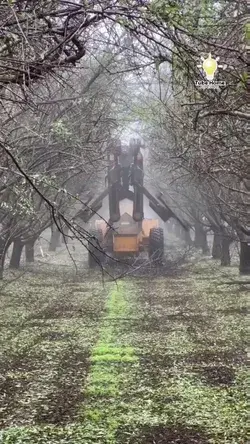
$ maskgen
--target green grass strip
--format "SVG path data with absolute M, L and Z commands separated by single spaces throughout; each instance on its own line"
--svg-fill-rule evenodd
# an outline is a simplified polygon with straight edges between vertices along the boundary
M 99 331 L 99 339 L 93 348 L 90 358 L 90 370 L 84 390 L 85 401 L 82 407 L 76 422 L 65 426 L 46 425 L 40 425 L 28 427 L 12 427 L 0 434 L 0 444 L 117 444 L 117 432 L 124 420 L 129 414 L 130 408 L 130 399 L 125 399 L 132 382 L 135 370 L 139 364 L 139 360 L 124 333 L 129 332 L 134 312 L 134 307 L 132 307 L 130 295 L 131 289 L 128 282 L 119 282 L 119 284 L 112 284 L 105 305 L 105 315 L 102 319 Z
M 126 282 L 119 282 L 119 285 L 113 285 L 109 294 L 106 305 L 107 314 L 103 320 L 100 330 L 99 340 L 92 351 L 91 360 L 91 368 L 85 393 L 87 401 L 84 407 L 83 415 L 84 429 L 94 436 L 96 436 L 97 441 L 88 441 L 91 442 L 97 442 L 101 438 L 103 443 L 112 444 L 116 443 L 115 435 L 119 424 L 119 420 L 121 413 L 126 407 L 122 401 L 125 387 L 128 382 L 131 366 L 137 365 L 138 358 L 135 354 L 133 347 L 122 343 L 119 338 L 119 330 L 123 328 L 124 324 L 128 320 L 130 313 L 129 305 L 125 298 L 126 288 Z

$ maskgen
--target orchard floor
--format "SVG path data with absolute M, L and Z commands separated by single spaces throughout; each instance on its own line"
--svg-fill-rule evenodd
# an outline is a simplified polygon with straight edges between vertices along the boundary
M 73 267 L 65 264 L 40 262 L 32 268 L 25 268 L 11 276 L 9 272 L 0 287 L 0 443 L 5 444 L 199 444 L 242 444 L 247 442 L 246 360 L 246 301 L 247 289 L 243 286 L 225 284 L 232 279 L 238 279 L 237 268 L 224 269 L 208 258 L 182 270 L 177 276 L 128 276 L 117 282 L 103 278 L 99 271 L 83 269 L 75 276 Z

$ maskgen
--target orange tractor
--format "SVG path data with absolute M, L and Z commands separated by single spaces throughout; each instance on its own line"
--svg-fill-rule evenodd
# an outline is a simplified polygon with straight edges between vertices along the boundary
M 121 147 L 120 143 L 116 145 L 115 149 L 112 154 L 108 154 L 108 173 L 106 178 L 108 183 L 107 188 L 93 201 L 89 203 L 88 208 L 80 211 L 78 215 L 86 224 L 100 209 L 103 201 L 108 195 L 109 209 L 109 219 L 107 223 L 104 219 L 95 221 L 95 228 L 90 231 L 88 243 L 88 255 L 89 267 L 93 267 L 101 264 L 109 257 L 122 258 L 132 256 L 137 256 L 142 252 L 147 250 L 149 258 L 161 264 L 164 256 L 164 234 L 163 230 L 159 225 L 158 219 L 145 219 L 143 209 L 143 199 L 145 195 L 148 199 L 150 208 L 165 222 L 172 217 L 176 218 L 182 226 L 186 229 L 184 225 L 166 204 L 164 201 L 161 202 L 150 193 L 143 185 L 143 158 L 140 148 L 140 142 L 132 140 L 128 150 L 124 151 Z M 133 202 L 132 214 L 128 211 L 120 212 L 120 202 L 126 199 Z

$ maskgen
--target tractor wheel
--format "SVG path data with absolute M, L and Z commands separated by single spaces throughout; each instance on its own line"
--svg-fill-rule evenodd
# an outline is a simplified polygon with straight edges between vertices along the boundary
M 102 230 L 98 229 L 99 230 L 91 230 L 89 234 L 93 237 L 92 238 L 91 241 L 88 241 L 88 260 L 89 268 L 93 268 L 99 266 L 104 262 L 105 254 L 102 250 L 102 246 L 103 236 Z
M 153 260 L 158 263 L 162 261 L 164 256 L 164 233 L 162 228 L 151 228 L 149 238 L 149 258 Z

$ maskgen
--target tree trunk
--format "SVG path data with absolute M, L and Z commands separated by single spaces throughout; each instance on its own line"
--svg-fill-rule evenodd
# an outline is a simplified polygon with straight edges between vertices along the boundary
M 25 248 L 26 262 L 29 263 L 33 263 L 34 261 L 34 247 L 36 240 L 37 239 L 30 239 L 27 243 L 26 241 Z
M 179 233 L 179 228 L 176 223 L 177 222 L 173 222 L 172 228 L 172 232 L 177 238 Z
M 6 255 L 6 244 L 5 240 L 3 240 L 0 236 L 0 280 L 3 279 L 4 264 Z
M 212 250 L 212 255 L 213 259 L 221 259 L 222 253 L 222 238 L 220 234 L 215 232 L 214 233 L 213 243 Z
M 184 239 L 186 243 L 188 246 L 192 246 L 193 244 L 193 242 L 191 238 L 190 232 L 189 228 L 188 231 L 184 230 L 183 229 L 184 233 Z
M 69 228 L 68 227 L 64 227 L 63 230 L 64 236 L 62 233 L 61 235 L 61 239 L 62 243 L 64 243 L 68 244 L 68 240 L 69 238 L 67 237 L 69 232 Z
M 222 242 L 221 261 L 221 266 L 230 266 L 231 261 L 230 252 L 230 246 L 233 240 L 226 236 L 223 236 L 222 238 Z
M 49 247 L 49 251 L 51 251 L 55 252 L 57 248 L 61 246 L 60 237 L 61 233 L 60 232 L 56 226 L 53 226 L 51 229 L 51 237 Z
M 168 220 L 166 224 L 167 231 L 170 233 L 174 232 L 173 231 L 173 224 L 172 220 Z
M 209 247 L 207 241 L 207 233 L 199 223 L 196 223 L 195 226 L 195 235 L 194 244 L 197 248 L 201 248 L 203 254 L 208 254 L 209 252 Z
M 250 275 L 250 242 L 241 242 L 240 245 L 240 266 L 239 268 L 240 274 L 249 275 Z
M 3 238 L 2 239 L 0 235 L 0 279 L 3 279 L 4 266 L 5 262 L 6 254 L 9 247 L 11 243 L 9 236 L 9 234 L 8 233 L 8 237 Z
M 20 261 L 23 248 L 24 245 L 23 244 L 20 238 L 18 238 L 14 240 L 12 253 L 9 267 L 13 269 L 18 269 L 20 265 Z

